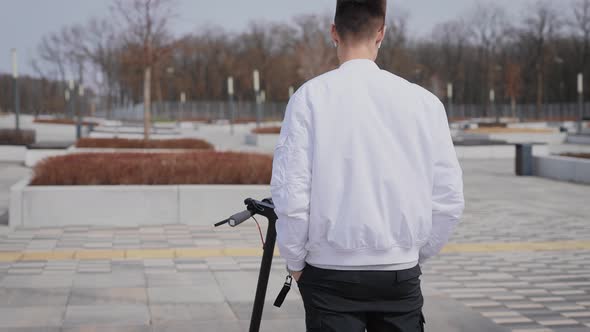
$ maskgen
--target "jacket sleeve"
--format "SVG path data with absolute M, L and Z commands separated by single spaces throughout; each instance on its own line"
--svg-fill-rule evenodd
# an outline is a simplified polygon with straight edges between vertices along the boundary
M 433 139 L 434 145 L 433 152 L 434 166 L 432 200 L 432 230 L 428 243 L 420 250 L 420 263 L 438 254 L 449 240 L 456 226 L 459 222 L 464 210 L 464 202 L 462 172 L 454 147 L 444 107 L 437 98 L 433 106 L 435 115 L 435 121 L 433 133 Z
M 288 268 L 293 271 L 301 271 L 305 266 L 305 258 L 307 254 L 305 247 L 308 239 L 312 162 L 313 155 L 312 146 L 312 124 L 310 110 L 301 94 L 295 94 L 288 104 L 278 144 L 275 148 L 271 184 L 271 193 L 278 219 L 277 224 L 277 243 L 281 256 L 286 260 Z

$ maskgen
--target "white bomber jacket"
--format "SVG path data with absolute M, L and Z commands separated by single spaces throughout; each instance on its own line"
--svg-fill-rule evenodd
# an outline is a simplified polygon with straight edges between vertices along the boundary
M 357 59 L 346 62 L 339 68 L 309 81 L 294 94 L 288 105 L 278 144 L 274 156 L 271 190 L 277 216 L 277 242 L 281 256 L 285 257 L 289 270 L 301 271 L 306 263 L 330 266 L 349 267 L 403 264 L 425 260 L 439 253 L 450 237 L 463 212 L 464 205 L 462 173 L 453 145 L 444 108 L 438 98 L 424 89 L 388 72 L 381 70 L 372 60 Z

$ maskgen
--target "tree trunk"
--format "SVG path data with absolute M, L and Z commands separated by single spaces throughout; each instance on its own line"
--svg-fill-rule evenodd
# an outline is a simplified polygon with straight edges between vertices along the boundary
M 151 114 L 150 110 L 151 104 L 151 66 L 149 66 L 145 69 L 144 80 L 144 139 L 148 141 L 149 137 L 151 128 Z

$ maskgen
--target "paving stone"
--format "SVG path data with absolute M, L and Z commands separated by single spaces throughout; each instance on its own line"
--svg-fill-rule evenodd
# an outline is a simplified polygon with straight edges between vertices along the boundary
M 68 288 L 72 286 L 73 276 L 55 275 L 9 275 L 4 277 L 0 283 L 0 287 L 7 288 Z
M 85 305 L 116 305 L 139 304 L 147 304 L 147 294 L 145 288 L 72 288 L 68 304 L 76 306 Z
M 153 332 L 152 327 L 146 325 L 144 326 L 118 326 L 114 327 L 90 325 L 83 325 L 85 326 L 71 327 L 62 329 L 61 332 Z
M 173 322 L 165 324 L 154 324 L 152 328 L 152 332 L 184 332 L 205 331 L 240 332 L 245 332 L 244 328 L 240 325 L 238 321 L 225 321 L 216 320 L 212 321 L 199 321 L 177 322 Z
M 521 315 L 517 312 L 513 311 L 490 311 L 488 312 L 482 312 L 481 314 L 485 317 L 493 318 L 504 317 L 516 317 Z
M 69 288 L 0 288 L 0 307 L 8 307 L 12 308 L 23 307 L 30 307 L 65 306 L 68 300 L 68 296 L 70 292 Z
M 57 327 L 14 327 L 12 328 L 0 328 L 0 332 L 61 332 L 62 330 L 61 328 Z
M 486 308 L 499 307 L 502 305 L 498 302 L 492 301 L 478 301 L 474 302 L 465 302 L 464 304 L 469 307 L 474 308 Z
M 584 312 L 565 312 L 561 314 L 564 316 L 570 318 L 590 318 L 590 311 L 586 311 Z
M 36 328 L 59 327 L 61 326 L 63 317 L 65 310 L 65 306 L 59 306 L 46 307 L 38 307 L 34 306 L 28 307 L 0 308 L 0 328 Z
M 146 282 L 145 277 L 142 273 L 128 272 L 118 272 L 120 273 L 100 274 L 79 274 L 74 277 L 73 287 L 77 288 L 128 288 L 145 287 Z
M 147 326 L 150 322 L 150 314 L 147 305 L 92 305 L 87 306 L 69 305 L 67 309 L 64 321 L 63 323 L 64 327 L 72 327 L 89 325 L 98 326 Z
M 204 285 L 200 286 L 184 287 L 151 287 L 147 289 L 150 304 L 179 304 L 202 303 L 220 303 L 224 302 L 224 297 L 218 287 L 211 287 Z
M 514 324 L 531 323 L 532 321 L 531 319 L 524 317 L 504 317 L 502 318 L 492 318 L 492 321 L 497 324 Z
M 192 321 L 228 321 L 235 320 L 236 317 L 227 303 L 212 303 L 207 305 L 197 304 L 158 304 L 150 305 L 150 309 L 153 326 L 166 325 L 172 323 Z

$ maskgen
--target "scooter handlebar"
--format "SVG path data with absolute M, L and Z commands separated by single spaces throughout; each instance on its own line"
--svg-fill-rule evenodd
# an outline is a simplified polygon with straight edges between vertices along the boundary
M 235 227 L 239 225 L 247 220 L 253 216 L 252 212 L 248 210 L 246 210 L 232 216 L 228 219 L 228 223 L 231 227 Z

